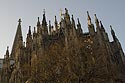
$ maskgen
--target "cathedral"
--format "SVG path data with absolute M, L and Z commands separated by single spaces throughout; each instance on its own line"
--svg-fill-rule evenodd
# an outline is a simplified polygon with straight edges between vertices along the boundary
M 95 22 L 95 26 L 93 23 L 90 16 L 88 10 L 87 13 L 87 18 L 88 32 L 83 32 L 79 18 L 77 20 L 77 24 L 75 21 L 73 15 L 70 15 L 66 7 L 65 9 L 65 13 L 61 15 L 61 20 L 59 23 L 57 20 L 56 15 L 54 21 L 54 25 L 51 24 L 51 21 L 47 22 L 45 12 L 43 13 L 43 17 L 41 22 L 39 18 L 39 16 L 35 28 L 34 26 L 34 30 L 31 30 L 31 26 L 29 26 L 29 29 L 26 37 L 26 41 L 24 42 L 22 34 L 21 19 L 19 19 L 17 29 L 12 48 L 11 52 L 9 52 L 9 47 L 7 47 L 6 52 L 4 56 L 2 68 L 0 70 L 0 83 L 125 83 L 125 56 L 120 43 L 111 25 L 110 25 L 113 41 L 109 41 L 108 35 L 101 21 L 97 18 L 96 13 L 94 16 Z

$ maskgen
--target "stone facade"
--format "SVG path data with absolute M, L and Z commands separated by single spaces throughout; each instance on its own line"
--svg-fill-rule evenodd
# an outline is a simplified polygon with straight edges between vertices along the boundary
M 1 79 L 1 73 L 3 72 L 1 72 L 3 64 L 3 59 L 0 58 L 0 81 Z
M 95 19 L 96 31 L 95 29 L 88 12 L 87 13 L 88 28 L 89 32 L 85 33 L 84 34 L 79 20 L 79 18 L 76 26 L 76 24 L 73 15 L 70 18 L 70 16 L 67 9 L 65 7 L 65 12 L 62 17 L 60 22 L 57 21 L 56 17 L 55 15 L 55 19 L 54 26 L 52 26 L 50 21 L 49 20 L 49 25 L 47 25 L 45 13 L 45 11 L 43 15 L 43 19 L 41 23 L 38 16 L 37 29 L 37 31 L 35 27 L 33 32 L 32 34 L 31 27 L 32 26 L 29 26 L 29 30 L 26 38 L 26 42 L 23 41 L 23 39 L 21 27 L 21 19 L 19 19 L 17 30 L 14 41 L 11 53 L 10 54 L 8 48 L 7 47 L 6 53 L 4 57 L 1 78 L 1 83 L 125 83 L 125 57 L 120 43 L 116 36 L 114 31 L 111 25 L 111 32 L 113 39 L 112 43 L 111 41 L 110 43 L 107 32 L 105 30 L 101 21 L 100 20 L 100 23 L 95 13 Z

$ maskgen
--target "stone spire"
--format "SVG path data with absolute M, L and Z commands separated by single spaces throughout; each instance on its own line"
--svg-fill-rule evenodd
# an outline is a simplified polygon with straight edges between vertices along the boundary
M 104 26 L 103 25 L 101 21 L 100 20 L 100 25 L 102 30 L 105 32 Z
M 36 37 L 37 33 L 36 32 L 36 27 L 34 27 L 33 36 L 33 38 Z
M 95 21 L 97 33 L 99 37 L 100 36 L 101 38 L 101 29 L 99 23 L 99 21 L 95 13 L 94 15 Z
M 81 25 L 78 17 L 77 21 L 78 19 L 78 24 L 81 28 Z
M 51 22 L 49 19 L 49 32 L 50 36 L 52 33 L 51 28 L 52 30 Z
M 34 27 L 33 35 L 33 39 L 36 38 L 37 34 L 36 31 L 36 27 Z
M 88 25 L 91 25 L 91 17 L 89 16 L 89 12 L 87 10 L 87 15 Z
M 15 58 L 15 53 L 17 49 L 20 38 L 22 38 L 22 33 L 21 26 L 21 22 L 22 22 L 20 18 L 19 20 L 18 23 L 19 21 L 16 33 L 14 40 L 13 46 L 12 47 L 11 58 Z
M 58 24 L 56 16 L 55 17 L 55 27 L 57 33 L 58 31 Z
M 29 28 L 26 40 L 26 48 L 30 50 L 32 49 L 32 43 L 33 41 L 31 31 L 31 26 L 29 26 Z
M 117 38 L 113 29 L 111 25 L 110 24 L 111 32 L 114 42 L 115 40 L 116 42 Z
M 32 48 L 35 52 L 37 45 L 37 38 L 36 27 L 34 27 L 33 36 L 32 40 L 33 39 L 32 41 L 34 43 L 32 44 Z
M 68 12 L 67 8 L 65 8 L 65 12 L 64 17 L 65 20 L 67 25 L 70 25 L 71 24 L 70 20 L 70 16 Z
M 31 26 L 29 26 L 29 29 L 28 34 L 31 35 Z
M 56 16 L 55 17 L 55 24 L 58 24 Z
M 47 22 L 46 21 L 45 10 L 44 10 L 42 23 L 42 29 L 43 27 L 42 31 L 43 29 L 42 33 L 45 35 L 49 34 L 48 33 Z
M 77 19 L 78 21 L 77 27 L 78 33 L 79 34 L 83 33 L 82 32 L 81 24 L 80 23 L 79 18 Z
M 100 27 L 102 35 L 104 40 L 109 41 L 108 35 L 107 32 L 106 32 L 104 27 L 101 21 L 100 22 Z
M 18 23 L 19 21 L 18 26 L 17 30 L 16 35 L 21 36 L 22 36 L 21 23 L 22 22 L 21 19 L 19 19 Z
M 88 11 L 87 12 L 87 18 L 88 24 L 87 22 L 88 26 L 88 29 L 91 36 L 93 36 L 95 33 L 94 25 L 91 23 L 91 18 Z
M 36 27 L 34 27 L 34 33 L 36 33 Z
M 73 15 L 72 16 L 72 32 L 74 36 L 76 36 L 76 32 L 75 21 Z
M 6 55 L 6 57 L 10 58 L 9 57 L 9 46 L 7 46 Z
M 42 23 L 42 25 L 46 25 L 45 26 L 47 25 L 45 14 L 45 9 L 44 11 Z
M 72 18 L 72 25 L 75 26 L 75 23 L 73 15 L 72 16 L 71 20 Z
M 37 27 L 37 33 L 41 33 L 41 26 L 40 21 L 38 16 Z
M 40 26 L 40 21 L 38 16 L 38 19 L 37 26 Z
M 97 17 L 95 13 L 94 15 L 96 26 L 98 29 L 99 27 L 99 22 Z

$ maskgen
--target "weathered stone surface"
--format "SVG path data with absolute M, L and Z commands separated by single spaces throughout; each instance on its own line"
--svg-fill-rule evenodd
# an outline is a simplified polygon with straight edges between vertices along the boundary
M 111 31 L 114 41 L 110 42 L 108 38 L 108 36 L 101 22 L 99 24 L 99 20 L 95 14 L 96 28 L 96 32 L 94 26 L 91 21 L 91 19 L 88 12 L 87 11 L 88 21 L 88 28 L 89 32 L 85 33 L 82 32 L 81 24 L 80 23 L 78 18 L 78 22 L 77 27 L 76 29 L 75 22 L 73 16 L 73 14 L 71 20 L 67 9 L 65 9 L 65 14 L 60 23 L 58 23 L 56 17 L 55 18 L 55 29 L 54 31 L 53 27 L 49 21 L 49 25 L 47 25 L 45 14 L 44 12 L 43 17 L 42 23 L 41 24 L 38 17 L 37 28 L 37 32 L 34 27 L 34 31 L 32 35 L 31 27 L 29 25 L 29 29 L 26 40 L 26 46 L 23 42 L 21 27 L 21 19 L 19 20 L 19 24 L 17 28 L 17 32 L 15 38 L 12 51 L 10 55 L 8 49 L 7 50 L 5 56 L 3 60 L 3 66 L 1 74 L 1 83 L 125 83 L 125 73 L 124 68 L 125 70 L 125 64 L 124 62 L 125 58 L 120 43 L 117 38 L 112 28 L 111 27 Z M 11 63 L 10 65 L 10 61 L 12 62 L 13 60 L 13 64 Z

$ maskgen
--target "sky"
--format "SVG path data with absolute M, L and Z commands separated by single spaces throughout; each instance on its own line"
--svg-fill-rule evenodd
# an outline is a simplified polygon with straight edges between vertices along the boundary
M 41 22 L 42 20 L 43 11 L 45 8 L 47 21 L 48 23 L 48 20 L 54 21 L 54 16 L 56 15 L 59 22 L 60 20 L 60 10 L 64 10 L 66 7 L 69 11 L 70 16 L 71 15 L 73 14 L 77 24 L 77 18 L 79 18 L 82 25 L 83 31 L 84 32 L 88 32 L 87 25 L 87 16 L 86 12 L 89 11 L 93 24 L 94 22 L 94 14 L 97 14 L 98 19 L 101 20 L 105 28 L 108 33 L 111 42 L 112 40 L 112 39 L 109 26 L 112 25 L 112 26 L 115 31 L 116 35 L 118 38 L 123 48 L 123 49 L 125 53 L 125 37 L 124 39 L 125 33 L 124 33 L 125 31 L 125 0 L 0 0 L 0 58 L 3 58 L 6 52 L 7 45 L 8 46 L 11 53 L 11 50 L 15 35 L 18 23 L 18 19 L 21 18 L 22 20 L 22 26 L 23 38 L 25 42 L 26 35 L 28 31 L 28 27 L 31 26 L 33 30 L 34 25 L 35 27 L 37 22 L 37 17 L 40 17 Z

